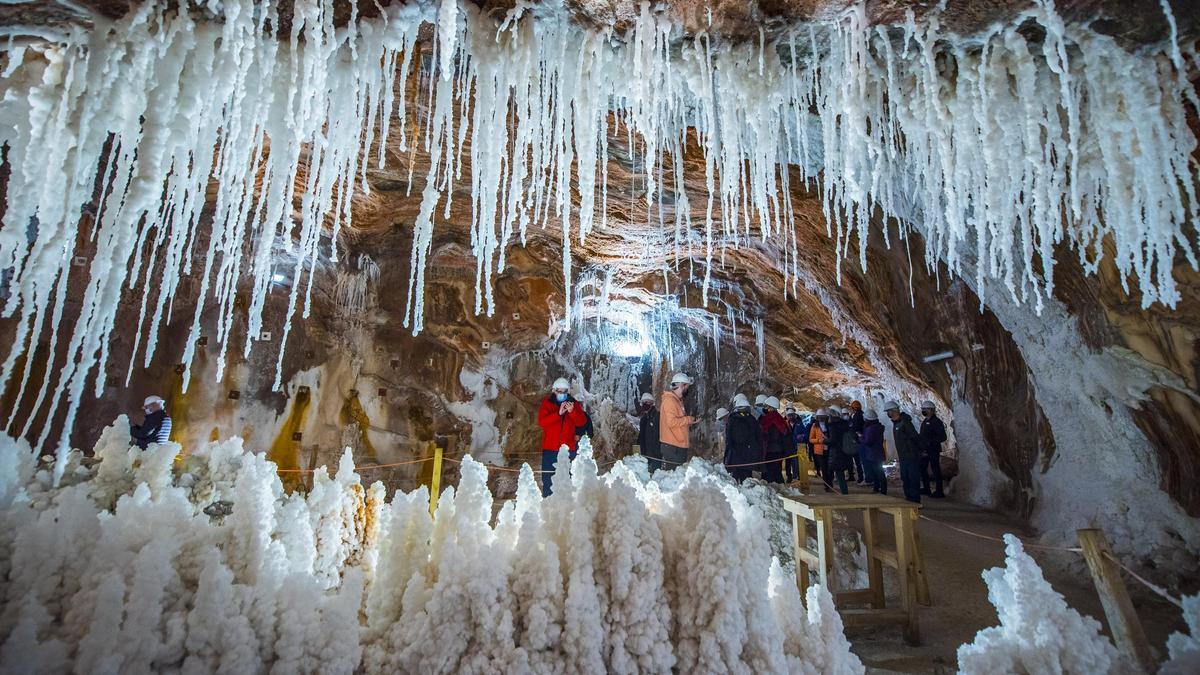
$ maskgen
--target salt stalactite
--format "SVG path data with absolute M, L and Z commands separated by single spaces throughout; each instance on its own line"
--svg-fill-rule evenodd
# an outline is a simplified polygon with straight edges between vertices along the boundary
M 758 378 L 764 377 L 766 370 L 766 357 L 765 342 L 764 323 L 762 318 L 756 318 L 753 323 L 753 328 L 758 361 Z
M 126 421 L 119 418 L 96 449 L 99 467 L 84 467 L 72 452 L 69 470 L 57 488 L 48 471 L 33 472 L 26 445 L 0 437 L 0 466 L 23 462 L 27 470 L 0 472 L 0 550 L 10 552 L 0 583 L 0 669 L 27 672 L 368 672 L 736 672 L 863 673 L 863 666 L 850 651 L 828 591 L 812 586 L 804 608 L 795 584 L 772 555 L 767 523 L 754 497 L 701 461 L 648 481 L 644 459 L 634 458 L 601 475 L 588 449 L 573 462 L 559 461 L 553 496 L 543 499 L 529 465 L 522 466 L 515 500 L 506 501 L 495 517 L 486 466 L 464 457 L 459 485 L 445 489 L 432 516 L 426 487 L 385 497 L 381 483 L 365 489 L 347 451 L 334 474 L 318 468 L 310 493 L 286 494 L 273 464 L 234 439 L 206 444 L 175 461 L 179 444 L 130 449 Z M 145 468 L 131 480 L 130 463 Z
M 99 394 L 121 297 L 137 294 L 137 343 L 129 365 L 149 363 L 183 277 L 199 275 L 199 306 L 213 306 L 218 378 L 227 362 L 237 289 L 250 286 L 246 355 L 263 327 L 263 312 L 277 265 L 290 281 L 276 380 L 295 314 L 308 315 L 322 235 L 350 225 L 351 203 L 372 158 L 381 165 L 388 143 L 429 157 L 413 239 L 405 323 L 415 334 L 424 327 L 424 281 L 436 221 L 448 218 L 456 184 L 470 181 L 472 247 L 477 258 L 476 312 L 491 314 L 493 277 L 504 269 L 504 249 L 533 226 L 560 229 L 567 315 L 572 301 L 572 246 L 607 221 L 609 136 L 625 136 L 648 214 L 672 185 L 676 255 L 698 257 L 683 169 L 687 150 L 703 153 L 705 192 L 702 303 L 708 305 L 714 257 L 727 246 L 783 237 L 785 284 L 797 285 L 791 203 L 778 194 L 792 185 L 781 164 L 794 163 L 800 179 L 817 185 L 841 265 L 857 235 L 859 266 L 865 266 L 868 222 L 877 214 L 898 219 L 905 247 L 913 229 L 923 235 L 927 264 L 943 261 L 957 274 L 972 260 L 981 298 L 994 280 L 1014 299 L 1039 304 L 1053 288 L 1053 254 L 1061 243 L 1076 249 L 1086 270 L 1095 271 L 1107 246 L 1123 281 L 1148 304 L 1180 299 L 1171 268 L 1177 254 L 1195 267 L 1194 242 L 1184 224 L 1200 216 L 1189 159 L 1197 144 L 1184 112 L 1198 55 L 1174 43 L 1134 54 L 1085 27 L 1064 25 L 1049 0 L 1040 0 L 1016 19 L 966 43 L 942 32 L 936 14 L 895 29 L 868 25 L 862 3 L 824 23 L 802 25 L 738 46 L 705 34 L 686 39 L 668 16 L 644 3 L 625 34 L 580 27 L 564 9 L 518 6 L 501 19 L 457 0 L 389 7 L 377 22 L 357 18 L 335 30 L 333 0 L 297 0 L 288 34 L 278 36 L 275 3 L 232 0 L 221 4 L 219 23 L 143 2 L 124 18 L 58 44 L 27 46 L 2 77 L 1 127 L 11 173 L 0 243 L 0 264 L 13 271 L 3 316 L 16 317 L 16 339 L 0 370 L 0 388 L 17 376 L 22 397 L 36 391 L 36 408 L 66 404 L 56 473 L 61 476 L 69 431 L 87 382 Z M 436 27 L 427 75 L 421 77 L 420 137 L 408 132 L 407 77 L 422 24 Z M 86 229 L 92 242 L 80 312 L 71 331 L 61 331 L 76 234 Z M 45 368 L 59 378 L 36 383 L 19 363 L 50 332 L 52 355 L 66 339 L 66 360 Z M 202 327 L 198 310 L 179 361 L 190 365 Z M 103 194 L 82 222 L 78 215 L 99 184 Z M 1032 43 L 1021 27 L 1034 21 L 1046 38 Z M 389 138 L 393 113 L 401 122 Z

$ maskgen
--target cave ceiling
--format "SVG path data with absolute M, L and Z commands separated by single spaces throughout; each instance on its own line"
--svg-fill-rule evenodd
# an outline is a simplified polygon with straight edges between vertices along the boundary
M 688 36 L 705 33 L 734 41 L 757 40 L 762 32 L 768 32 L 800 22 L 827 19 L 855 4 L 852 0 L 669 0 L 652 3 L 669 14 Z M 947 0 L 939 11 L 937 0 L 870 0 L 865 7 L 869 23 L 888 25 L 903 23 L 909 11 L 918 18 L 934 12 L 946 31 L 968 37 L 998 22 L 1008 21 L 1033 4 L 1033 0 Z M 1131 47 L 1159 41 L 1169 36 L 1169 27 L 1158 0 L 1059 0 L 1054 3 L 1057 12 L 1068 22 L 1089 23 L 1095 31 L 1112 36 Z M 0 3 L 0 25 L 41 26 L 64 28 L 74 25 L 87 27 L 93 21 L 120 17 L 143 0 L 74 0 L 15 3 Z M 521 4 L 531 9 L 562 5 L 579 24 L 611 29 L 618 33 L 630 27 L 641 3 L 635 0 L 562 0 L 558 2 L 527 0 Z M 337 23 L 344 23 L 354 15 L 366 18 L 378 16 L 380 7 L 404 3 L 393 0 L 334 0 Z M 1195 2 L 1174 0 L 1172 4 L 1181 37 L 1200 38 L 1200 7 Z M 471 0 L 478 6 L 500 17 L 518 4 L 512 0 Z M 286 31 L 293 4 L 292 0 L 281 0 L 276 4 L 281 17 L 281 31 Z M 201 8 L 203 3 L 192 2 L 193 7 Z

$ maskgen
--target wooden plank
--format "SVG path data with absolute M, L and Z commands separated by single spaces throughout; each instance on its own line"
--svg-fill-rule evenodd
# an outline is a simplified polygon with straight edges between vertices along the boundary
M 874 520 L 876 511 L 872 509 L 863 510 L 864 532 L 864 540 L 867 551 L 869 588 L 872 594 L 871 603 L 874 608 L 881 609 L 885 607 L 885 599 L 881 561 L 873 555 L 878 546 Z
M 854 604 L 873 603 L 875 596 L 874 590 L 870 588 L 860 589 L 841 591 L 833 594 L 835 604 L 839 607 L 844 604 Z
M 789 512 L 797 515 L 807 520 L 815 520 L 815 515 L 813 509 L 806 504 L 800 503 L 793 498 L 783 497 L 781 495 L 780 499 L 783 504 L 785 510 Z
M 1120 568 L 1113 559 L 1109 543 L 1102 530 L 1089 528 L 1076 531 L 1101 601 L 1116 645 L 1131 661 L 1139 664 L 1147 672 L 1155 672 L 1154 663 L 1149 644 L 1120 574 Z
M 892 568 L 899 569 L 899 564 L 896 549 L 878 543 L 872 557 L 880 562 L 887 565 Z
M 924 606 L 932 605 L 928 582 L 925 571 L 923 553 L 918 532 L 919 522 L 919 513 L 915 510 L 909 510 L 908 515 L 910 524 L 909 531 L 911 535 L 911 547 L 913 567 L 916 583 L 916 596 L 919 603 Z
M 788 502 L 804 505 L 811 509 L 823 508 L 844 509 L 879 508 L 915 509 L 919 506 L 896 497 L 867 493 L 854 493 L 846 495 L 822 493 L 821 494 L 803 495 L 781 498 Z
M 795 557 L 797 561 L 801 561 L 807 565 L 815 567 L 819 564 L 819 560 L 818 556 L 806 548 L 802 548 L 795 551 Z
M 906 624 L 908 620 L 908 614 L 901 608 L 892 608 L 888 609 L 839 609 L 838 613 L 846 626 L 869 626 L 885 624 Z
M 797 514 L 792 514 L 792 531 L 794 552 L 796 563 L 797 586 L 802 599 L 806 598 L 810 575 L 809 559 L 814 556 L 806 549 L 807 533 L 807 521 L 802 519 Z
M 907 617 L 904 629 L 904 640 L 912 645 L 920 645 L 920 640 L 916 597 L 911 566 L 911 537 L 908 526 L 910 522 L 905 513 L 898 513 L 893 516 L 896 533 L 896 546 L 898 563 L 898 575 L 900 590 L 900 604 Z
M 818 510 L 816 514 L 817 532 L 817 554 L 819 558 L 819 575 L 823 586 L 831 592 L 830 575 L 832 568 L 832 548 L 834 544 L 832 529 L 832 515 L 829 511 Z

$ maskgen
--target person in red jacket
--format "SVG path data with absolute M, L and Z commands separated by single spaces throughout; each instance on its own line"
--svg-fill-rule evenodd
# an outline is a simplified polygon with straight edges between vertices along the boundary
M 569 382 L 564 378 L 558 378 L 552 386 L 550 395 L 542 401 L 538 414 L 538 423 L 542 430 L 542 488 L 543 496 L 549 496 L 552 491 L 553 474 L 556 466 L 560 449 L 565 446 L 569 450 L 571 459 L 575 459 L 577 444 L 576 429 L 585 425 L 588 419 L 581 404 L 569 395 Z
M 791 433 L 786 421 L 778 412 L 780 403 L 777 397 L 771 396 L 764 401 L 764 413 L 759 419 L 766 463 L 762 466 L 762 477 L 765 482 L 783 483 L 782 462 L 787 455 L 791 437 Z

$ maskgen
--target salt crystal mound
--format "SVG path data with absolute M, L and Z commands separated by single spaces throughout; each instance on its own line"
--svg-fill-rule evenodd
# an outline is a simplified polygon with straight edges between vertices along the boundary
M 1169 658 L 1159 671 L 1161 675 L 1184 675 L 1200 672 L 1200 594 L 1183 598 L 1182 604 L 1183 614 L 1190 634 L 1177 633 L 1170 635 L 1167 643 Z
M 4 388 L 39 339 L 70 340 L 63 363 L 49 363 L 42 383 L 20 368 L 19 397 L 35 397 L 36 408 L 67 404 L 55 474 L 60 477 L 76 410 L 89 378 L 98 397 L 110 365 L 108 348 L 122 294 L 137 294 L 137 338 L 126 373 L 152 357 L 182 278 L 199 275 L 199 299 L 216 305 L 217 380 L 224 376 L 238 287 L 251 286 L 244 354 L 261 331 L 264 302 L 275 273 L 291 279 L 283 346 L 296 314 L 308 315 L 322 235 L 330 232 L 329 259 L 336 263 L 338 232 L 351 224 L 351 204 L 371 165 L 383 168 L 387 148 L 424 151 L 430 160 L 426 175 L 415 180 L 422 202 L 414 227 L 405 325 L 418 333 L 424 325 L 424 280 L 435 221 L 447 219 L 457 184 L 470 181 L 472 246 L 477 260 L 476 313 L 493 314 L 492 277 L 506 268 L 505 249 L 534 226 L 562 230 L 564 286 L 572 288 L 571 245 L 607 222 L 609 135 L 625 133 L 644 176 L 646 208 L 655 210 L 661 227 L 630 233 L 661 250 L 673 236 L 675 255 L 693 255 L 692 239 L 704 231 L 703 304 L 707 305 L 715 253 L 762 239 L 781 248 L 785 296 L 799 285 L 788 163 L 820 191 L 841 266 L 857 233 L 859 265 L 866 266 L 866 229 L 873 214 L 897 218 L 905 247 L 910 227 L 924 234 L 926 264 L 944 261 L 957 274 L 973 268 L 982 298 L 991 279 L 1017 300 L 1040 302 L 1052 289 L 1055 245 L 1072 246 L 1089 272 L 1097 268 L 1108 241 L 1123 284 L 1132 277 L 1145 305 L 1180 300 L 1171 268 L 1176 255 L 1197 266 L 1186 224 L 1200 211 L 1189 162 L 1197 138 L 1187 124 L 1184 101 L 1198 102 L 1187 77 L 1200 55 L 1174 41 L 1133 55 L 1088 28 L 1064 25 L 1049 0 L 1040 0 L 1014 20 L 967 42 L 941 32 L 936 16 L 893 29 L 869 25 L 861 3 L 829 22 L 799 25 L 753 44 L 728 45 L 703 34 L 691 39 L 647 2 L 625 35 L 575 26 L 561 6 L 520 3 L 502 19 L 455 0 L 389 6 L 381 19 L 333 27 L 334 0 L 296 0 L 289 32 L 277 38 L 276 3 L 227 0 L 214 23 L 175 3 L 141 2 L 125 18 L 70 35 L 66 44 L 11 45 L 0 81 L 0 134 L 11 170 L 0 242 L 0 266 L 12 270 L 3 316 L 19 316 L 16 338 L 0 372 Z M 77 232 L 94 240 L 81 312 L 72 331 L 60 331 Z M 705 195 L 687 195 L 682 159 L 689 146 L 703 154 Z M 200 333 L 200 311 L 177 361 L 190 365 Z M 416 43 L 424 23 L 437 31 L 428 57 Z M 1025 38 L 1030 23 L 1044 29 L 1040 42 Z M 99 208 L 79 213 L 99 193 Z M 693 222 L 691 199 L 704 210 Z M 285 352 L 279 348 L 276 388 Z
M 995 606 L 1000 620 L 1000 626 L 983 629 L 976 634 L 974 642 L 960 646 L 957 655 L 960 672 L 967 675 L 1017 672 L 1035 675 L 1137 672 L 1119 654 L 1108 638 L 1101 634 L 1101 624 L 1090 617 L 1083 616 L 1068 606 L 1064 598 L 1049 585 L 1036 562 L 1024 551 L 1019 539 L 1006 534 L 1006 567 L 987 570 L 981 573 L 988 588 L 989 601 Z
M 272 462 L 243 448 L 240 439 L 207 444 L 176 462 L 177 444 L 130 449 L 121 418 L 96 447 L 97 467 L 87 467 L 74 452 L 58 488 L 47 469 L 33 473 L 28 444 L 0 438 L 0 672 L 412 672 L 532 672 L 863 673 L 863 665 L 851 654 L 829 592 L 811 587 L 805 609 L 794 581 L 771 556 L 764 519 L 745 499 L 729 499 L 723 484 L 705 471 L 684 471 L 674 488 L 642 482 L 624 462 L 600 476 L 589 453 L 558 465 L 555 494 L 543 500 L 530 467 L 522 467 L 516 500 L 506 501 L 494 520 L 486 466 L 464 458 L 460 485 L 443 492 L 432 517 L 425 487 L 387 499 L 381 483 L 364 488 L 347 451 L 333 477 L 320 467 L 307 494 L 286 494 Z

